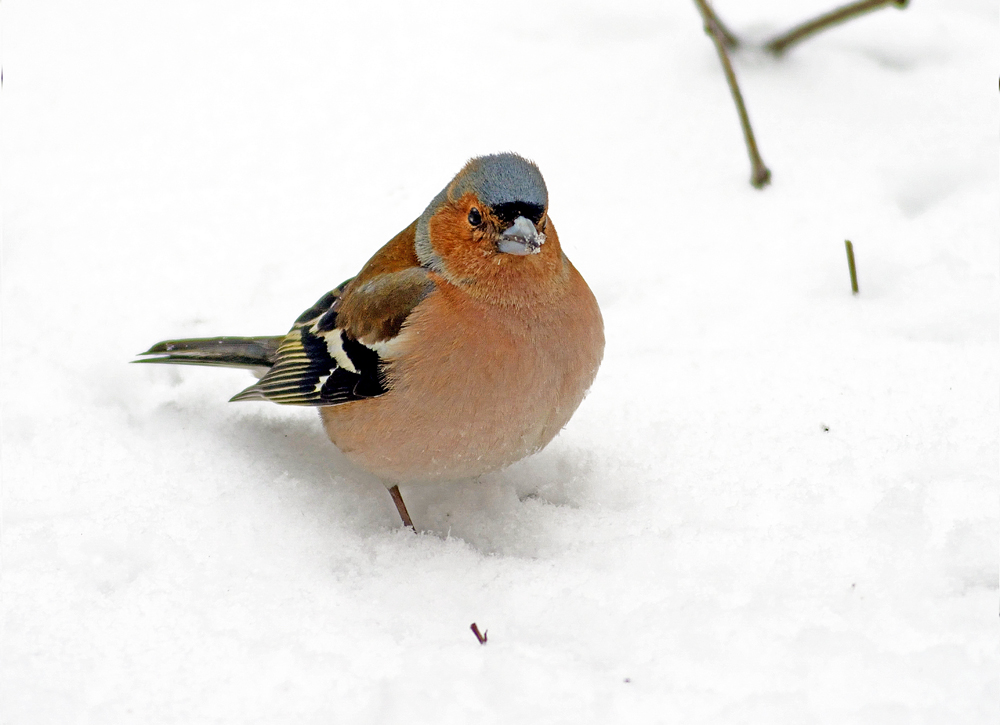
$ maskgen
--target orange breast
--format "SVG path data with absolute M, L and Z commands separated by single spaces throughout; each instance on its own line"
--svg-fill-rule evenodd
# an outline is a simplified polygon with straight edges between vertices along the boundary
M 439 279 L 438 286 L 412 313 L 387 359 L 390 391 L 379 397 L 320 409 L 329 438 L 354 462 L 391 482 L 437 481 L 473 477 L 505 466 L 544 447 L 565 426 L 592 383 L 604 352 L 603 322 L 595 298 L 581 276 L 566 259 L 567 277 L 550 300 L 523 307 L 498 306 L 473 298 L 462 289 Z

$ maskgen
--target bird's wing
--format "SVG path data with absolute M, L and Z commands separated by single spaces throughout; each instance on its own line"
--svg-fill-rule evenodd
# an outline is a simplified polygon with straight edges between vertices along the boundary
M 358 275 L 325 295 L 298 318 L 289 333 L 280 341 L 274 366 L 255 384 L 233 397 L 232 401 L 265 400 L 292 405 L 325 406 L 378 396 L 387 391 L 380 352 L 400 331 L 407 317 L 432 289 L 433 284 L 411 250 L 407 260 L 407 236 L 412 251 L 412 224 L 376 254 Z

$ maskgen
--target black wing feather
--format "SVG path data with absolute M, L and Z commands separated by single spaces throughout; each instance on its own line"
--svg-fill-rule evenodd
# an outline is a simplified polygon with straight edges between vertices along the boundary
M 377 396 L 386 392 L 381 360 L 377 352 L 354 339 L 336 327 L 336 304 L 349 280 L 324 296 L 298 318 L 291 331 L 281 340 L 273 367 L 255 384 L 235 396 L 231 400 L 269 400 L 280 404 L 314 406 L 334 405 Z M 343 353 L 339 361 L 331 349 Z

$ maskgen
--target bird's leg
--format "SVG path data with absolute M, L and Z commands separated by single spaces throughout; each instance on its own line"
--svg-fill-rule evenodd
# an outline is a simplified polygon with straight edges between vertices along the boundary
M 415 532 L 415 529 L 399 490 L 398 485 L 394 485 L 388 490 L 395 504 L 404 526 L 413 529 Z

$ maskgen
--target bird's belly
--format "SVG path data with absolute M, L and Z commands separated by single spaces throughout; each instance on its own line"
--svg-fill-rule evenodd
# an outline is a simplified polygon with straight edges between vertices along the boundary
M 435 316 L 432 309 L 417 315 L 401 340 L 402 350 L 390 367 L 391 387 L 383 396 L 320 409 L 328 436 L 353 462 L 391 482 L 437 481 L 473 477 L 502 468 L 544 447 L 565 425 L 582 400 L 595 375 L 603 349 L 601 316 L 567 327 L 565 320 L 534 320 L 535 340 L 526 340 L 519 327 L 479 311 L 465 315 Z M 541 328 L 550 323 L 558 327 L 557 335 Z M 447 326 L 435 324 L 435 319 L 448 319 Z
M 460 396 L 448 395 L 435 398 L 435 408 L 428 410 L 395 401 L 391 392 L 377 399 L 355 402 L 320 410 L 330 439 L 355 463 L 381 477 L 394 482 L 435 481 L 472 477 L 504 467 L 544 447 L 567 421 L 568 416 L 560 416 L 558 410 L 537 400 L 530 402 L 471 394 Z M 455 385 L 464 383 L 460 378 L 452 378 Z

